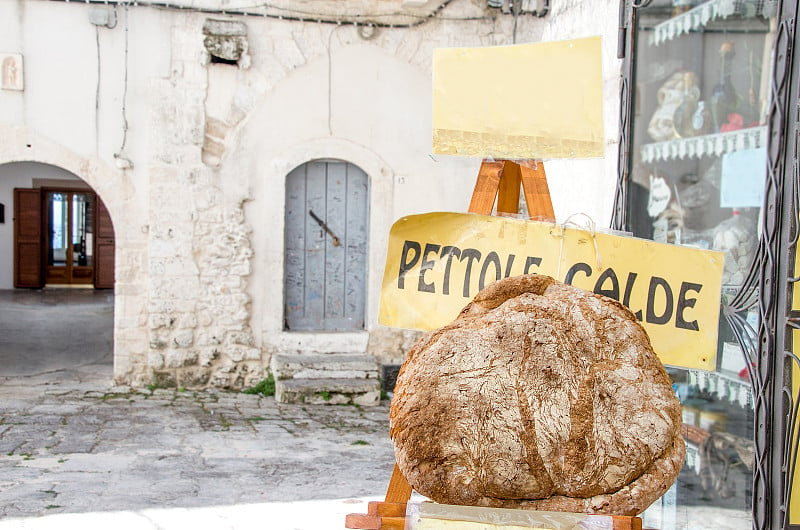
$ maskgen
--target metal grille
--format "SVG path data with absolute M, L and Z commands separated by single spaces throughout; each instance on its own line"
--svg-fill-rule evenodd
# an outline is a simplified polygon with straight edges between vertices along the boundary
M 800 360 L 792 351 L 792 330 L 800 330 L 800 310 L 792 310 L 792 290 L 797 280 L 794 269 L 797 246 L 800 176 L 797 157 L 798 149 L 798 66 L 794 64 L 793 51 L 796 36 L 795 19 L 798 5 L 796 1 L 780 2 L 771 76 L 771 93 L 768 119 L 769 135 L 767 143 L 768 168 L 762 209 L 763 221 L 756 255 L 740 291 L 723 308 L 723 313 L 742 347 L 753 387 L 755 424 L 755 445 L 753 485 L 753 529 L 790 528 L 789 510 L 798 443 L 797 426 L 800 397 L 792 381 L 792 371 L 800 370 Z M 649 1 L 622 0 L 620 4 L 620 37 L 619 56 L 624 59 L 620 98 L 620 125 L 618 177 L 611 228 L 625 231 L 629 223 L 628 184 L 632 130 L 632 90 L 636 72 L 635 53 L 637 9 L 648 6 Z M 758 308 L 759 322 L 756 330 L 749 325 L 741 315 L 754 306 Z

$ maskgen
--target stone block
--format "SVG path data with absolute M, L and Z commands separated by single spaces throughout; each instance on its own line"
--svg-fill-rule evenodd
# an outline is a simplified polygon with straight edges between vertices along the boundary
M 244 360 L 245 356 L 245 348 L 235 347 L 226 347 L 224 351 L 228 358 L 234 362 L 240 362 Z
M 225 138 L 231 128 L 223 121 L 215 118 L 208 117 L 205 126 L 205 135 L 210 138 L 224 142 Z
M 150 351 L 147 356 L 148 364 L 151 368 L 156 370 L 161 369 L 165 367 L 165 360 L 163 355 L 159 353 Z
M 165 371 L 153 370 L 152 375 L 151 383 L 157 387 L 162 388 L 173 388 L 177 386 L 175 375 L 172 371 Z
M 232 344 L 248 346 L 253 346 L 255 342 L 253 337 L 251 333 L 244 331 L 226 332 L 225 339 L 225 344 Z
M 378 379 L 378 366 L 374 358 L 367 354 L 277 354 L 272 356 L 271 363 L 271 370 L 277 379 L 328 379 L 332 378 L 339 379 L 347 378 L 356 379 Z
M 170 319 L 164 314 L 157 313 L 153 313 L 149 315 L 148 324 L 149 329 L 156 329 L 164 327 L 168 327 L 170 324 Z
M 246 348 L 244 358 L 245 360 L 254 361 L 260 361 L 262 357 L 260 348 L 254 347 Z
M 164 357 L 164 367 L 169 368 L 179 368 L 189 366 L 197 365 L 199 356 L 197 351 L 193 350 L 183 350 L 173 349 L 165 352 Z
M 197 317 L 195 313 L 191 312 L 192 313 L 185 313 L 179 316 L 174 325 L 177 329 L 193 329 L 197 327 Z
M 202 349 L 199 353 L 198 362 L 200 366 L 207 367 L 211 366 L 213 362 L 217 360 L 220 356 L 220 352 L 216 349 L 207 349 Z
M 188 368 L 179 371 L 177 375 L 178 386 L 188 388 L 201 388 L 207 385 L 211 376 L 211 371 L 207 368 Z
M 377 405 L 380 400 L 380 387 L 377 380 L 361 379 L 357 380 L 345 379 L 319 379 L 307 380 L 294 379 L 276 381 L 276 401 L 284 403 L 329 404 L 358 404 L 364 406 L 370 406 Z
M 221 141 L 219 141 L 209 136 L 206 136 L 203 143 L 203 157 L 209 156 L 214 157 L 221 159 L 225 152 L 225 144 Z
M 184 329 L 175 333 L 173 337 L 173 343 L 176 347 L 183 348 L 189 347 L 193 344 L 194 340 L 194 332 L 190 329 Z
M 150 338 L 149 345 L 152 350 L 161 350 L 167 347 L 167 341 L 160 337 L 155 336 Z
M 173 300 L 165 300 L 161 299 L 159 300 L 151 300 L 148 305 L 148 310 L 152 313 L 172 313 L 176 311 L 177 307 L 177 302 Z
M 202 30 L 204 35 L 231 36 L 247 36 L 247 27 L 243 22 L 239 21 L 212 19 L 208 19 L 204 22 Z

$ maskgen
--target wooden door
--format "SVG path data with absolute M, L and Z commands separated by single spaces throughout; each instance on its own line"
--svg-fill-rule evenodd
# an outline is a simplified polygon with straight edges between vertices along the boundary
M 367 265 L 368 177 L 361 169 L 349 163 L 338 161 L 313 161 L 296 168 L 287 177 L 286 192 L 284 298 L 285 329 L 297 331 L 343 331 L 364 329 Z
M 39 189 L 23 189 L 15 188 L 14 193 L 14 288 L 39 288 L 43 286 L 44 278 L 43 272 L 42 237 L 42 197 Z
M 94 260 L 92 243 L 94 224 L 95 194 L 89 191 L 55 190 L 43 190 L 44 202 L 45 249 L 46 253 L 45 270 L 45 281 L 47 285 L 56 284 L 66 285 L 73 284 L 92 284 L 94 280 Z
M 114 288 L 115 244 L 114 227 L 108 211 L 101 199 L 97 196 L 97 217 L 95 247 L 95 288 Z

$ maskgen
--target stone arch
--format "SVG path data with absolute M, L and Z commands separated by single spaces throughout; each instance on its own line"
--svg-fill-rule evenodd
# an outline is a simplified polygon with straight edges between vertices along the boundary
M 136 213 L 128 211 L 127 205 L 132 202 L 133 189 L 125 172 L 113 168 L 97 158 L 80 155 L 66 147 L 30 129 L 0 124 L 0 136 L 5 140 L 0 145 L 0 165 L 15 162 L 35 162 L 60 168 L 78 177 L 92 188 L 105 204 L 113 223 L 116 243 L 115 259 L 117 272 L 115 281 L 113 346 L 114 356 L 114 378 L 121 382 L 129 382 L 137 364 L 141 364 L 141 357 L 146 356 L 146 338 L 136 324 L 146 309 L 145 295 L 127 294 L 145 292 L 141 278 L 133 270 L 120 275 L 121 264 L 126 262 L 128 253 L 140 260 L 144 242 L 135 240 L 137 231 L 141 234 L 146 230 L 146 221 L 140 221 L 143 230 L 131 229 L 130 219 L 136 218 Z
M 385 177 L 391 177 L 393 173 L 387 162 L 376 153 L 370 149 L 344 138 L 334 137 L 316 138 L 283 149 L 281 158 L 273 162 L 275 169 L 285 177 L 291 170 L 309 161 L 328 158 L 339 159 L 349 162 L 363 169 L 373 180 L 380 176 L 378 180 L 385 181 Z M 371 185 L 378 184 L 371 181 Z
M 0 136 L 6 139 L 0 146 L 0 164 L 15 162 L 36 162 L 50 165 L 61 168 L 79 177 L 91 187 L 101 197 L 108 208 L 111 216 L 115 223 L 123 201 L 119 196 L 121 187 L 117 181 L 120 177 L 119 171 L 115 171 L 98 159 L 89 157 L 84 157 L 45 137 L 27 129 L 0 124 Z
M 123 199 L 120 195 L 120 190 L 124 188 L 119 181 L 125 176 L 109 167 L 98 159 L 81 156 L 58 143 L 27 129 L 0 125 L 0 135 L 10 140 L 0 145 L 0 165 L 17 162 L 30 162 L 48 165 L 65 171 L 79 178 L 91 188 L 104 203 L 113 224 L 118 246 L 122 236 L 122 209 Z
M 395 77 L 403 79 L 401 92 L 414 93 L 420 86 L 424 88 L 424 98 L 430 97 L 430 63 L 419 59 L 422 54 L 418 51 L 422 42 L 416 32 L 410 32 L 402 39 L 411 41 L 408 46 L 400 46 L 400 50 L 393 49 L 398 43 L 381 35 L 377 41 L 365 41 L 355 34 L 344 36 L 330 48 L 324 48 L 324 40 L 309 39 L 318 45 L 302 50 L 293 48 L 283 60 L 282 68 L 275 68 L 273 64 L 253 63 L 253 71 L 263 71 L 264 77 L 263 82 L 239 82 L 235 91 L 221 89 L 213 106 L 206 100 L 206 117 L 202 150 L 202 161 L 209 167 L 216 168 L 223 167 L 226 160 L 234 153 L 241 152 L 237 143 L 241 136 L 246 134 L 254 115 L 261 114 L 271 98 L 281 98 L 280 92 L 288 87 L 302 88 L 303 83 L 298 83 L 298 79 L 305 75 L 307 79 L 316 80 L 305 85 L 313 90 L 329 91 L 332 87 L 323 88 L 317 80 L 337 78 L 341 71 L 352 71 L 355 64 L 371 75 L 377 70 L 383 71 L 383 77 L 389 79 L 393 77 L 389 72 L 403 71 L 401 75 Z M 349 132 L 327 130 L 321 133 L 336 136 L 351 137 Z M 299 100 L 304 96 L 305 90 L 292 90 Z M 372 94 L 388 92 L 389 90 L 371 91 Z M 314 109 L 303 109 L 310 114 L 314 114 Z M 219 84 L 224 85 L 225 81 L 218 79 Z M 329 130 L 331 120 L 329 103 Z M 428 138 L 426 133 L 418 138 Z M 386 89 L 394 84 L 388 83 Z
M 285 187 L 284 274 L 284 330 L 310 332 L 344 332 L 363 331 L 365 327 L 367 262 L 368 252 L 369 176 L 357 165 L 341 160 L 326 158 L 307 162 L 291 171 L 287 176 Z
M 394 172 L 387 162 L 370 149 L 345 139 L 332 137 L 312 139 L 283 149 L 281 159 L 263 163 L 271 169 L 263 180 L 264 188 L 272 190 L 271 202 L 276 210 L 267 223 L 272 227 L 272 236 L 268 241 L 255 237 L 254 244 L 256 254 L 274 256 L 269 265 L 271 270 L 284 271 L 284 203 L 286 178 L 292 170 L 308 162 L 323 159 L 333 159 L 351 163 L 365 172 L 369 179 L 368 249 L 367 268 L 368 272 L 366 309 L 368 329 L 377 323 L 368 320 L 376 314 L 381 278 L 378 271 L 382 271 L 385 247 L 392 220 L 392 191 Z M 287 341 L 295 340 L 283 332 L 283 305 L 265 306 L 259 302 L 263 297 L 254 295 L 254 317 L 264 334 L 262 338 L 266 352 L 287 347 Z M 329 346 L 347 351 L 365 350 L 368 339 L 367 332 L 336 334 L 337 344 Z M 283 275 L 258 274 L 254 275 L 252 288 L 255 292 L 283 292 Z M 263 210 L 263 205 L 258 205 L 258 201 L 248 202 L 248 208 Z M 316 345 L 292 345 L 296 347 L 315 349 Z M 250 209 L 247 216 L 252 219 L 253 215 Z
M 369 231 L 368 238 L 369 244 L 368 269 L 371 273 L 367 279 L 367 314 L 372 315 L 376 313 L 370 309 L 377 307 L 378 300 L 375 294 L 379 291 L 381 278 L 374 271 L 381 270 L 385 255 L 377 250 L 384 248 L 388 237 L 388 232 L 392 222 L 392 195 L 394 171 L 385 160 L 368 148 L 345 139 L 330 137 L 310 140 L 285 151 L 281 161 L 279 173 L 283 175 L 283 185 L 287 175 L 296 167 L 310 161 L 322 159 L 336 159 L 351 163 L 364 171 L 369 179 Z M 371 327 L 368 321 L 367 328 Z
M 417 180 L 444 171 L 452 175 L 459 165 L 448 161 L 442 163 L 430 157 L 430 81 L 424 67 L 375 44 L 357 41 L 334 47 L 331 54 L 333 68 L 330 86 L 327 82 L 330 64 L 327 53 L 308 53 L 284 75 L 278 73 L 261 87 L 261 92 L 247 91 L 251 97 L 236 100 L 249 103 L 244 117 L 225 134 L 227 150 L 216 169 L 228 200 L 242 205 L 245 223 L 252 229 L 252 271 L 246 288 L 251 300 L 249 316 L 255 340 L 267 360 L 273 352 L 285 351 L 366 351 L 371 337 L 380 331 L 377 312 L 388 237 L 393 220 L 432 201 L 420 196 L 419 204 L 407 179 Z M 311 160 L 327 158 L 345 161 L 361 168 L 369 177 L 370 185 L 368 272 L 365 330 L 339 333 L 309 333 L 302 336 L 284 332 L 283 293 L 285 206 L 285 179 L 291 170 Z M 431 197 L 449 193 L 446 178 L 431 180 Z M 253 71 L 261 66 L 256 58 Z M 447 195 L 453 201 L 458 192 Z

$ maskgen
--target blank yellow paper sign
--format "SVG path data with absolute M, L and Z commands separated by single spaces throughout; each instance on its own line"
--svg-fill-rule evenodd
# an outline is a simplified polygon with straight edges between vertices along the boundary
M 601 37 L 590 37 L 580 39 L 508 46 L 472 48 L 447 48 L 434 50 L 433 63 L 433 152 L 439 154 L 518 159 L 586 158 L 603 156 L 602 81 Z

